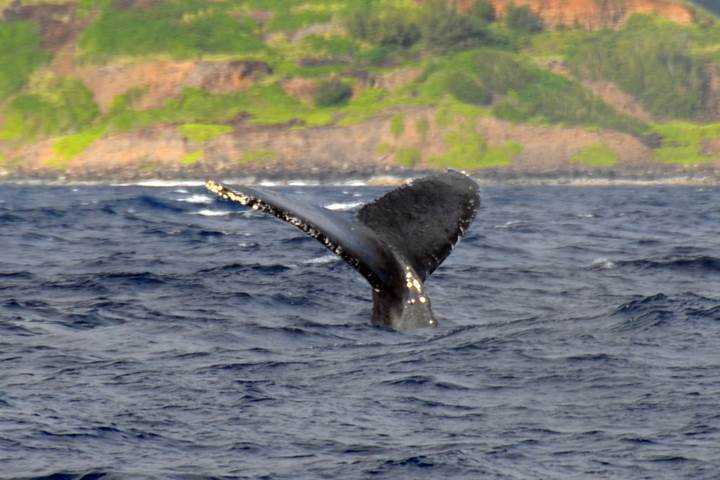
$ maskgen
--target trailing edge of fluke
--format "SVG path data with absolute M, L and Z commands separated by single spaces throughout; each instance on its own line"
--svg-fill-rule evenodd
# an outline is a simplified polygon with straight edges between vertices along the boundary
M 298 228 L 320 242 L 362 274 L 373 289 L 372 323 L 401 331 L 438 326 L 424 285 L 425 281 L 447 257 L 473 221 L 480 204 L 478 184 L 461 172 L 451 171 L 418 179 L 391 191 L 360 209 L 355 219 L 348 219 L 340 213 L 268 190 L 242 187 L 233 190 L 213 181 L 206 182 L 206 188 L 225 199 L 270 214 Z

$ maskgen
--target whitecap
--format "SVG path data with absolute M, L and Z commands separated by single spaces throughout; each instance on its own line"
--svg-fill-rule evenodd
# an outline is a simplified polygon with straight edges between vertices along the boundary
M 233 212 L 229 211 L 219 210 L 214 210 L 205 209 L 195 212 L 192 213 L 196 215 L 209 216 L 223 216 L 228 215 Z
M 504 224 L 500 225 L 495 225 L 494 228 L 497 229 L 510 229 L 512 228 L 524 224 L 522 223 L 524 222 L 515 220 L 516 221 L 508 221 Z
M 198 204 L 209 204 L 213 202 L 213 198 L 207 195 L 197 194 L 182 198 L 175 199 L 178 201 L 189 203 Z
M 325 206 L 328 210 L 345 211 L 351 210 L 360 206 L 364 204 L 361 202 L 341 202 L 337 203 L 332 203 Z
M 304 261 L 301 263 L 308 264 L 325 264 L 334 263 L 340 260 L 340 257 L 332 254 L 328 254 L 323 256 Z
M 591 265 L 591 268 L 595 269 L 608 270 L 616 268 L 616 263 L 606 258 L 598 258 L 594 260 Z
M 311 186 L 316 186 L 320 185 L 320 182 L 313 180 L 291 180 L 287 182 L 288 187 L 289 186 L 293 186 L 297 187 L 298 186 L 302 187 Z
M 258 183 L 259 186 L 266 187 L 276 187 L 281 186 L 284 184 L 282 182 L 266 180 L 263 180 Z
M 353 179 L 342 182 L 338 184 L 342 186 L 353 187 L 360 187 L 367 186 L 367 181 L 358 179 Z

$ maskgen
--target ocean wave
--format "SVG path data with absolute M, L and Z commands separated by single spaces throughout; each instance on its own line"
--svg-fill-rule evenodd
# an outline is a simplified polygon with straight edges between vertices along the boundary
M 326 255 L 301 262 L 304 264 L 317 264 L 317 265 L 333 263 L 340 261 L 340 257 L 333 254 L 328 254 L 330 255 Z
M 215 273 L 246 272 L 250 271 L 257 272 L 266 275 L 274 274 L 284 272 L 290 270 L 291 268 L 285 265 L 279 264 L 246 264 L 234 263 L 230 264 L 203 269 L 196 273 L 204 275 Z
M 79 473 L 75 473 L 64 471 L 60 471 L 44 475 L 21 478 L 17 480 L 109 480 L 112 478 L 116 479 L 121 477 L 114 477 L 113 475 L 106 472 L 98 471 L 94 471 Z
M 119 318 L 106 312 L 96 309 L 92 309 L 91 311 L 84 313 L 64 314 L 61 321 L 56 322 L 71 329 L 82 330 L 90 330 L 101 327 L 111 326 L 124 324 L 125 320 Z M 122 307 L 117 309 L 122 311 Z
M 0 271 L 0 279 L 6 280 L 11 279 L 29 279 L 33 278 L 33 274 L 29 272 L 23 271 L 19 271 L 15 272 L 11 271 L 5 272 Z
M 139 195 L 133 197 L 125 198 L 118 200 L 104 202 L 98 206 L 103 213 L 116 214 L 119 209 L 131 213 L 137 213 L 146 210 L 151 210 L 164 211 L 176 213 L 184 212 L 185 208 L 173 202 L 169 201 L 150 195 Z
M 598 258 L 594 260 L 590 266 L 590 268 L 598 270 L 609 270 L 617 268 L 617 264 L 614 262 L 606 258 Z
M 287 185 L 287 183 L 286 182 L 271 180 L 262 180 L 258 182 L 258 185 L 262 187 L 277 187 Z
M 306 187 L 319 186 L 320 182 L 316 180 L 303 180 L 300 179 L 296 180 L 291 180 L 287 182 L 288 187 L 289 186 L 300 187 Z
M 352 210 L 358 207 L 363 205 L 363 202 L 340 202 L 336 203 L 330 203 L 324 207 L 330 210 L 341 211 L 347 211 Z
M 720 300 L 705 297 L 688 292 L 680 295 L 671 297 L 663 293 L 647 296 L 640 296 L 620 306 L 613 312 L 612 316 L 621 318 L 620 322 L 614 326 L 614 330 L 627 331 L 641 331 L 669 325 L 674 322 L 685 323 L 689 321 L 700 321 L 705 320 L 716 321 L 720 320 Z
M 97 274 L 92 274 L 93 279 L 101 280 L 129 282 L 138 285 L 159 285 L 165 283 L 166 280 L 160 275 L 150 272 L 109 272 L 111 273 Z
M 538 230 L 530 223 L 525 221 L 519 220 L 511 220 L 501 224 L 496 225 L 493 227 L 497 230 L 505 230 L 514 231 L 522 233 L 532 233 Z
M 442 390 L 452 390 L 459 391 L 470 390 L 470 388 L 463 385 L 445 380 L 439 380 L 435 377 L 430 375 L 409 375 L 398 378 L 384 381 L 381 384 L 392 386 L 410 387 L 429 386 Z
M 363 187 L 367 185 L 367 181 L 358 179 L 352 179 L 354 180 L 349 180 L 342 182 L 341 181 L 338 185 L 340 186 L 355 187 Z
M 195 194 L 188 197 L 178 198 L 177 201 L 188 203 L 197 204 L 209 204 L 213 203 L 214 199 L 207 195 Z
M 640 269 L 662 269 L 684 271 L 695 271 L 720 273 L 720 258 L 706 255 L 700 255 L 696 256 L 676 256 L 630 260 L 621 260 L 616 262 L 619 267 L 632 267 Z
M 266 215 L 215 201 L 207 205 L 176 200 L 207 193 L 199 188 L 101 188 L 0 188 L 0 213 L 19 217 L 22 223 L 0 224 L 0 340 L 3 384 L 0 411 L 7 426 L 0 437 L 0 477 L 75 480 L 141 478 L 289 478 L 301 471 L 314 478 L 365 478 L 375 471 L 386 478 L 555 478 L 592 471 L 601 476 L 661 478 L 671 468 L 677 478 L 711 477 L 717 466 L 709 449 L 718 443 L 720 419 L 712 395 L 718 380 L 714 361 L 720 322 L 720 276 L 716 273 L 719 188 L 700 195 L 688 188 L 600 189 L 492 187 L 484 190 L 485 209 L 461 245 L 427 282 L 440 327 L 401 334 L 371 325 L 372 291 L 362 277 L 312 239 Z M 357 202 L 379 196 L 385 188 L 285 188 L 283 192 L 299 191 L 320 204 Z M 492 226 L 522 220 L 538 234 L 527 235 Z M 213 218 L 190 215 L 201 209 L 233 211 L 230 215 Z M 636 418 L 628 428 L 608 429 L 608 420 Z M 691 405 L 694 418 L 668 426 L 668 416 L 683 416 Z M 322 403 L 323 425 L 305 420 Z M 279 437 L 282 449 L 268 447 L 268 437 Z M 658 459 L 659 454 L 706 460 Z M 656 207 L 653 198 L 666 199 L 668 207 Z M 574 215 L 598 213 L 589 220 Z M 201 456 L 201 466 L 187 462 Z
M 13 319 L 8 318 L 6 319 L 0 319 L 0 337 L 4 335 L 14 335 L 23 337 L 37 335 L 37 333 L 25 327 L 16 324 L 15 321 L 22 322 L 21 317 L 17 317 Z M 2 406 L 4 401 L 0 397 L 0 406 Z
M 22 217 L 8 213 L 0 213 L 0 224 L 12 223 L 22 221 L 23 219 Z
M 198 215 L 210 217 L 222 216 L 226 216 L 231 214 L 232 212 L 231 211 L 223 210 L 218 210 L 202 209 L 202 210 L 191 212 L 194 215 Z

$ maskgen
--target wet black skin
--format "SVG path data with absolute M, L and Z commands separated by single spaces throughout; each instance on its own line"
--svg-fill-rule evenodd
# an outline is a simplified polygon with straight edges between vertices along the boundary
M 272 215 L 297 227 L 320 242 L 360 272 L 373 288 L 373 324 L 399 331 L 436 327 L 438 323 L 433 315 L 430 300 L 425 291 L 424 282 L 448 255 L 473 220 L 480 203 L 476 183 L 460 172 L 449 171 L 421 179 L 392 191 L 361 209 L 355 220 L 349 220 L 336 212 L 270 191 L 244 187 L 233 190 L 211 181 L 206 184 L 208 189 L 223 198 Z

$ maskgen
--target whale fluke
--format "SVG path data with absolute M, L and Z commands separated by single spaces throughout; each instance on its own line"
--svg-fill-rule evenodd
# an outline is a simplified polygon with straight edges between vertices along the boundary
M 400 330 L 437 326 L 423 283 L 447 257 L 472 222 L 480 204 L 477 184 L 466 175 L 453 170 L 419 179 L 392 191 L 361 208 L 355 220 L 351 220 L 334 211 L 268 190 L 242 187 L 233 190 L 209 180 L 205 187 L 225 199 L 270 214 L 297 227 L 320 242 L 352 266 L 367 279 L 373 290 L 373 323 Z

